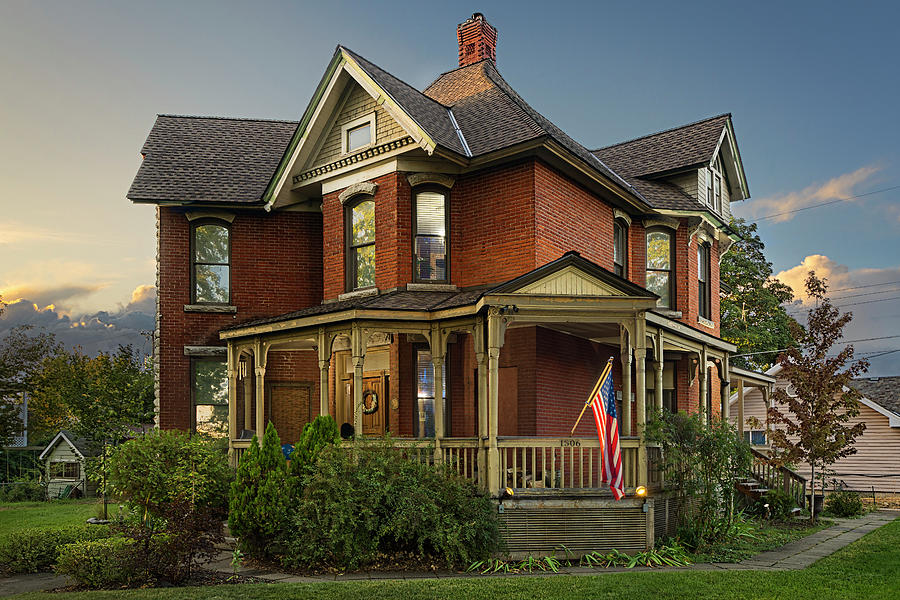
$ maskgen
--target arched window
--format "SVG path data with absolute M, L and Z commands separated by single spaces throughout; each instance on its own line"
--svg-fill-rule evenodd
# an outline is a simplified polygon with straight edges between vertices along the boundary
M 228 224 L 218 221 L 199 221 L 192 224 L 191 244 L 192 266 L 192 303 L 201 304 L 230 304 L 230 230 Z
M 418 189 L 414 192 L 412 205 L 413 213 L 413 236 L 414 280 L 422 282 L 449 282 L 448 263 L 448 212 L 447 208 L 449 195 L 448 191 L 442 188 L 431 188 L 429 189 Z
M 675 305 L 674 267 L 673 236 L 671 231 L 667 229 L 655 228 L 647 231 L 647 264 L 646 271 L 647 289 L 657 294 L 660 298 L 658 302 L 658 307 L 673 309 Z
M 374 200 L 368 197 L 363 198 L 348 206 L 345 213 L 346 217 L 345 225 L 346 237 L 346 263 L 347 285 L 348 292 L 357 289 L 375 286 L 375 207 Z
M 698 245 L 698 313 L 700 317 L 710 320 L 711 316 L 710 272 L 710 245 L 701 241 Z
M 623 278 L 627 277 L 628 234 L 628 225 L 623 219 L 614 219 L 614 252 L 613 261 L 615 274 Z

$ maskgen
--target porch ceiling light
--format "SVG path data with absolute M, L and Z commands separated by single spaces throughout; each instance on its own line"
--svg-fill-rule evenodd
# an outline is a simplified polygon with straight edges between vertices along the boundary
M 647 496 L 647 492 L 648 492 L 647 488 L 644 486 L 638 486 L 635 490 L 635 496 L 643 498 Z

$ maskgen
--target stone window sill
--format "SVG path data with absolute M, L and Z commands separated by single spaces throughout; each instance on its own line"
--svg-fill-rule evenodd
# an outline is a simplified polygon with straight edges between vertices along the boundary
M 230 313 L 232 314 L 237 312 L 237 307 L 232 305 L 185 304 L 184 307 L 184 312 L 205 313 Z
M 451 284 L 433 283 L 426 283 L 408 283 L 406 287 L 407 291 L 421 291 L 444 292 L 457 292 L 458 290 L 457 286 Z
M 379 295 L 380 291 L 377 287 L 370 287 L 368 288 L 364 288 L 341 294 L 337 297 L 339 301 Z
M 654 312 L 668 318 L 673 319 L 680 319 L 684 316 L 681 311 L 674 310 L 663 308 L 657 308 L 652 310 Z
M 707 328 L 713 329 L 716 327 L 715 326 L 714 322 L 701 316 L 698 316 L 697 323 Z

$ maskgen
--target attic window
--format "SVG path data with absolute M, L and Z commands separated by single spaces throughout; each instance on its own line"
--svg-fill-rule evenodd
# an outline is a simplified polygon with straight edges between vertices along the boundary
M 374 143 L 375 121 L 375 113 L 354 120 L 342 126 L 342 153 L 346 154 L 366 147 Z

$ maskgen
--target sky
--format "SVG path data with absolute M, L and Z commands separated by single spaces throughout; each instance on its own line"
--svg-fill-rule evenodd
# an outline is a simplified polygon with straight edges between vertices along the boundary
M 829 278 L 836 304 L 855 313 L 845 335 L 863 355 L 900 349 L 900 125 L 896 107 L 900 89 L 895 23 L 900 19 L 900 4 L 889 2 L 836 3 L 824 2 L 454 2 L 127 2 L 0 0 L 0 293 L 10 305 L 0 320 L 0 333 L 18 323 L 37 323 L 91 352 L 123 342 L 149 347 L 145 333 L 153 328 L 155 247 L 153 207 L 132 205 L 124 196 L 140 163 L 139 151 L 157 113 L 299 119 L 339 42 L 420 89 L 457 64 L 455 26 L 478 10 L 499 30 L 497 65 L 504 77 L 532 105 L 586 147 L 595 148 L 725 112 L 731 112 L 752 198 L 733 207 L 736 214 L 756 221 L 776 274 L 799 292 L 809 267 Z M 900 374 L 900 351 L 872 359 L 871 375 Z

